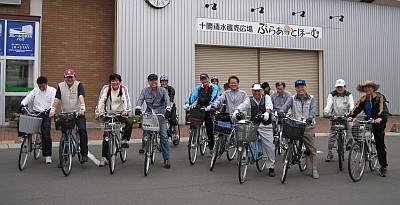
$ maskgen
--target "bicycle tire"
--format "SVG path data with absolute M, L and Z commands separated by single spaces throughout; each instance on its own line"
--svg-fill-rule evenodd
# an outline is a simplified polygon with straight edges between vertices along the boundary
M 239 161 L 238 172 L 239 181 L 241 184 L 245 182 L 247 171 L 247 162 L 248 154 L 248 149 L 244 147 L 242 147 L 242 150 L 238 152 Z M 243 154 L 247 153 L 246 154 L 246 155 Z
M 300 149 L 300 153 L 298 153 L 299 155 L 299 169 L 302 173 L 303 172 L 307 169 L 306 157 L 305 153 L 306 149 L 304 142 L 301 140 L 300 140 L 298 149 Z
M 161 153 L 162 151 L 162 150 L 160 151 L 160 149 L 161 145 L 157 143 L 158 134 L 154 133 L 152 133 L 151 135 L 150 133 L 151 149 L 151 164 L 154 164 L 155 160 L 156 150 L 157 148 Z
M 190 164 L 193 165 L 195 164 L 197 158 L 198 146 L 198 138 L 199 130 L 195 129 L 191 129 L 190 132 L 189 140 L 188 145 L 188 155 Z
M 115 166 L 116 156 L 117 153 L 116 152 L 115 134 L 113 133 L 108 133 L 108 137 L 109 141 L 107 142 L 109 143 L 108 150 L 108 154 L 107 152 L 109 163 L 109 170 L 111 174 L 113 174 L 115 170 Z
M 174 129 L 174 135 L 172 135 L 172 139 L 173 137 L 172 141 L 174 146 L 178 146 L 180 143 L 180 135 L 181 137 L 180 132 L 180 128 L 179 123 L 177 126 L 178 130 L 176 133 Z
M 60 158 L 59 156 L 60 161 L 61 169 L 63 173 L 65 176 L 69 176 L 71 172 L 72 168 L 72 149 L 70 140 L 66 141 L 68 140 L 66 139 L 70 137 L 65 133 L 64 132 L 60 140 L 60 144 L 59 149 L 61 149 L 59 153 L 60 153 Z
M 375 142 L 371 139 L 371 149 L 369 155 L 369 167 L 371 172 L 375 171 L 376 168 L 378 163 L 378 157 L 377 153 L 376 146 Z
M 339 170 L 342 171 L 343 169 L 344 152 L 344 150 L 345 150 L 343 146 L 344 146 L 344 141 L 342 133 L 339 133 L 337 139 L 337 150 L 338 154 Z
M 208 137 L 204 126 L 201 126 L 199 129 L 199 140 L 200 150 L 200 154 L 203 156 L 206 152 L 206 151 L 208 144 Z
M 289 169 L 292 162 L 291 163 L 292 158 L 293 146 L 290 142 L 288 148 L 286 151 L 284 155 L 283 167 L 283 171 L 281 179 L 281 183 L 284 184 L 285 181 L 287 176 L 288 170 Z
M 19 155 L 19 159 L 18 164 L 19 170 L 21 170 L 22 171 L 25 167 L 29 151 L 29 147 L 28 142 L 30 140 L 26 139 L 30 137 L 28 136 L 23 136 L 23 140 L 22 141 L 20 150 Z
M 41 134 L 34 134 L 32 135 L 33 143 L 34 159 L 38 159 L 39 158 L 41 153 L 42 153 L 42 138 Z
M 145 148 L 144 159 L 145 157 L 144 164 L 144 175 L 147 176 L 149 171 L 150 164 L 151 158 L 152 142 L 150 137 L 152 136 L 148 135 L 143 137 L 147 138 L 144 143 L 145 144 Z
M 216 135 L 215 134 L 214 139 L 215 139 L 213 150 L 211 157 L 210 170 L 211 171 L 213 170 L 215 166 L 216 160 L 218 157 L 221 147 L 221 138 Z M 215 137 L 216 136 L 218 137 Z
M 266 163 L 266 159 L 268 158 L 263 158 L 262 155 L 263 157 L 262 146 L 261 139 L 259 139 L 255 142 L 259 144 L 257 146 L 259 150 L 254 150 L 256 151 L 258 156 L 256 160 L 256 163 L 257 169 L 259 172 L 263 172 L 264 168 L 265 170 Z
M 348 161 L 348 170 L 350 178 L 355 182 L 357 182 L 362 178 L 365 168 L 366 162 L 365 153 L 364 142 L 362 141 L 357 141 L 357 142 L 353 144 L 349 152 Z
M 273 145 L 274 143 L 275 149 L 275 156 L 280 155 L 281 155 L 280 150 L 280 143 L 279 136 L 274 136 Z
M 227 139 L 226 141 L 226 145 L 225 143 L 226 148 L 226 152 L 227 158 L 230 162 L 231 161 L 235 158 L 237 152 L 236 145 L 236 140 L 235 142 L 234 137 L 235 136 L 231 135 L 230 136 L 229 142 Z
M 127 158 L 127 148 L 123 148 L 120 143 L 122 142 L 119 142 L 119 150 L 118 150 L 120 157 L 122 163 L 125 163 Z

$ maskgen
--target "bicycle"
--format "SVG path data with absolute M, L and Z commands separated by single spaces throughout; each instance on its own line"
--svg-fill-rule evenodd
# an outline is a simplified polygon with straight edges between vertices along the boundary
M 335 134 L 337 141 L 337 149 L 339 166 L 339 170 L 341 171 L 343 170 L 343 166 L 344 156 L 346 148 L 344 147 L 346 146 L 345 137 L 346 135 L 345 130 L 349 129 L 348 128 L 347 124 L 347 119 L 343 116 L 330 116 L 330 120 L 331 128 L 335 133 Z
M 191 165 L 195 164 L 197 158 L 197 154 L 200 147 L 200 154 L 203 155 L 205 154 L 208 143 L 207 135 L 205 125 L 204 126 L 205 109 L 203 108 L 192 108 L 188 110 L 189 112 L 188 116 L 187 121 L 191 123 L 190 126 L 189 133 L 190 133 L 188 145 L 188 153 L 189 161 Z
M 106 114 L 102 116 L 104 118 L 104 122 L 101 127 L 102 127 L 106 135 L 105 136 L 105 141 L 108 141 L 108 151 L 107 155 L 109 162 L 109 170 L 111 174 L 113 174 L 115 170 L 115 159 L 118 153 L 123 164 L 126 160 L 127 156 L 127 148 L 123 148 L 121 145 L 122 143 L 122 139 L 121 139 L 124 132 L 124 125 L 121 125 L 121 122 L 119 122 L 118 117 L 123 117 L 121 116 L 123 115 L 119 114 L 114 115 Z
M 19 115 L 19 126 L 18 130 L 23 133 L 21 146 L 19 154 L 18 164 L 19 170 L 23 170 L 26 164 L 27 158 L 29 153 L 33 151 L 34 155 L 34 159 L 38 159 L 42 151 L 42 143 L 41 128 L 42 118 L 38 117 L 44 114 L 48 114 L 48 111 L 46 110 L 37 114 L 30 110 L 23 106 L 23 111 L 27 113 L 27 115 Z
M 64 175 L 67 176 L 71 173 L 72 167 L 72 159 L 76 154 L 80 163 L 83 164 L 83 160 L 80 151 L 80 138 L 77 125 L 75 128 L 76 118 L 76 112 L 71 112 L 69 113 L 63 113 L 55 115 L 55 125 L 56 129 L 61 131 L 62 135 L 60 139 L 59 150 L 59 157 L 60 161 L 61 169 Z M 74 127 L 75 129 L 75 136 L 73 132 Z
M 212 154 L 211 159 L 210 167 L 210 171 L 212 171 L 215 165 L 216 161 L 216 159 L 221 157 L 225 151 L 227 155 L 227 159 L 230 161 L 234 159 L 236 155 L 237 150 L 236 147 L 236 143 L 233 135 L 234 131 L 234 126 L 230 121 L 231 116 L 227 113 L 216 113 L 213 127 L 214 129 L 214 145 Z
M 266 159 L 263 158 L 262 145 L 261 139 L 258 133 L 258 125 L 254 124 L 251 122 L 240 122 L 235 124 L 234 133 L 235 140 L 237 145 L 239 164 L 238 174 L 240 183 L 244 183 L 246 178 L 247 170 L 247 165 L 256 163 L 257 168 L 260 173 L 264 170 L 266 163 Z
M 283 149 L 284 141 L 283 143 L 282 136 L 282 125 L 279 119 L 278 115 L 278 111 L 275 111 L 273 114 L 275 118 L 275 121 L 273 121 L 274 133 L 273 131 L 274 142 L 273 140 L 275 147 L 275 156 L 277 155 L 281 155 L 284 150 Z
M 150 164 L 154 164 L 155 160 L 155 150 L 158 149 L 160 150 L 161 145 L 158 143 L 158 139 L 160 127 L 159 122 L 159 117 L 165 118 L 163 114 L 157 114 L 153 113 L 144 113 L 142 116 L 142 129 L 146 132 L 143 137 L 144 145 L 145 152 L 144 153 L 145 158 L 144 165 L 144 175 L 147 176 L 149 171 Z
M 283 118 L 283 123 L 282 136 L 288 140 L 287 145 L 285 145 L 285 151 L 283 159 L 283 172 L 281 180 L 282 185 L 285 181 L 287 176 L 288 169 L 293 165 L 298 164 L 300 172 L 306 171 L 306 160 L 305 155 L 306 149 L 304 144 L 303 139 L 306 123 L 302 121 L 289 118 Z
M 357 123 L 357 121 L 359 125 L 353 124 L 352 131 L 353 136 L 355 140 L 355 142 L 352 146 L 349 152 L 348 161 L 348 169 L 350 177 L 354 182 L 358 182 L 362 177 L 365 169 L 366 163 L 368 160 L 370 171 L 373 172 L 377 165 L 378 161 L 378 157 L 375 143 L 374 136 L 372 132 L 372 125 L 376 122 L 372 119 L 362 121 L 364 120 L 357 120 L 353 122 Z M 368 135 L 366 134 L 368 131 Z
M 180 128 L 179 124 L 177 125 L 178 131 L 177 129 L 176 133 L 173 127 L 175 126 L 171 126 L 168 120 L 167 125 L 167 135 L 168 137 L 172 142 L 174 146 L 178 146 L 180 142 Z M 176 120 L 178 121 L 178 116 L 176 116 Z

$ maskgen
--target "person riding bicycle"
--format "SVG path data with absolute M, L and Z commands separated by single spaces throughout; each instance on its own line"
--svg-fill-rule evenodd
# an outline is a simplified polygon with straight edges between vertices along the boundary
M 271 100 L 273 104 L 273 110 L 279 111 L 280 108 L 286 103 L 287 99 L 291 97 L 292 95 L 290 92 L 285 90 L 286 86 L 285 82 L 276 82 L 275 87 L 276 85 L 276 92 L 273 93 L 269 96 L 271 96 Z
M 348 114 L 353 110 L 354 106 L 354 102 L 353 95 L 348 91 L 346 91 L 346 85 L 344 79 L 339 79 L 336 81 L 335 88 L 337 88 L 328 95 L 326 107 L 324 109 L 324 117 L 328 117 L 332 114 L 335 116 L 344 116 Z M 333 159 L 332 148 L 334 147 L 336 139 L 336 135 L 334 130 L 331 130 L 329 135 L 328 144 L 328 152 L 327 156 L 325 160 L 327 163 Z M 346 147 L 347 150 L 351 144 L 352 144 L 353 140 L 351 132 L 351 128 L 349 125 L 346 133 L 346 137 L 348 141 Z
M 151 74 L 147 76 L 149 86 L 142 89 L 142 90 L 136 104 L 135 115 L 141 115 L 142 113 L 141 111 L 143 103 L 146 102 L 146 113 L 150 113 L 155 112 L 155 114 L 164 114 L 165 118 L 159 118 L 160 132 L 159 130 L 160 139 L 160 143 L 161 143 L 164 162 L 164 168 L 171 168 L 170 161 L 170 150 L 168 141 L 167 130 L 167 121 L 171 116 L 171 102 L 169 98 L 167 90 L 159 86 L 158 85 L 158 76 L 155 74 Z M 144 154 L 144 148 L 143 137 L 142 139 L 142 145 L 140 151 L 139 149 L 139 154 Z M 147 131 L 143 131 L 143 136 L 147 135 Z
M 265 82 L 261 84 L 261 86 L 264 92 L 264 95 L 270 95 L 274 93 L 274 91 L 272 91 L 270 87 L 268 82 Z
M 218 77 L 214 76 L 211 78 L 211 83 L 217 85 L 219 90 L 218 91 L 218 95 L 221 95 L 223 91 L 223 89 L 220 85 L 219 87 L 219 81 Z
M 349 113 L 348 121 L 351 122 L 362 110 L 366 114 L 365 119 L 374 118 L 375 122 L 372 126 L 372 131 L 374 136 L 380 167 L 380 176 L 385 177 L 387 176 L 387 156 L 386 148 L 384 140 L 385 135 L 385 131 L 387 120 L 383 119 L 385 98 L 375 92 L 379 89 L 380 85 L 367 79 L 364 83 L 357 86 L 357 90 L 366 94 L 360 98 L 356 104 L 353 110 Z M 379 97 L 379 103 L 377 98 Z
M 306 120 L 307 125 L 305 129 L 303 140 L 306 147 L 306 153 L 307 168 L 312 168 L 312 177 L 318 180 L 319 176 L 317 169 L 317 150 L 315 146 L 315 133 L 314 129 L 316 110 L 316 101 L 314 96 L 307 93 L 306 80 L 296 80 L 295 83 L 296 94 L 289 98 L 285 104 L 281 108 L 279 114 L 282 118 L 290 108 L 292 112 L 292 117 L 297 120 Z
M 166 75 L 162 75 L 160 78 L 160 85 L 167 90 L 170 101 L 172 105 L 171 110 L 171 116 L 169 120 L 170 125 L 172 126 L 175 133 L 173 134 L 177 135 L 180 133 L 177 133 L 178 129 L 178 122 L 176 118 L 176 106 L 174 102 L 175 93 L 175 89 L 172 86 L 168 85 L 168 78 Z
M 262 89 L 260 84 L 253 84 L 251 89 L 253 97 L 247 97 L 244 102 L 239 105 L 233 114 L 235 117 L 241 112 L 245 113 L 250 109 L 250 116 L 252 121 L 259 125 L 258 131 L 261 137 L 262 143 L 262 148 L 263 152 L 268 159 L 266 163 L 266 168 L 268 168 L 270 178 L 275 176 L 274 168 L 275 162 L 275 146 L 273 142 L 273 130 L 272 125 L 271 112 L 273 105 L 270 96 L 266 95 L 262 95 Z M 257 119 L 256 116 L 262 113 L 262 119 Z
M 239 78 L 236 76 L 231 76 L 228 78 L 229 86 L 230 84 L 230 89 L 226 91 L 223 92 L 220 98 L 213 103 L 213 107 L 217 108 L 218 109 L 222 107 L 224 104 L 226 107 L 226 112 L 230 114 L 231 115 L 240 104 L 244 102 L 247 97 L 247 95 L 245 91 L 239 89 Z
M 54 117 L 57 106 L 61 103 L 61 108 L 62 112 L 77 112 L 76 125 L 79 131 L 81 152 L 83 162 L 88 162 L 88 139 L 86 127 L 86 122 L 85 113 L 86 109 L 85 102 L 85 90 L 83 84 L 75 79 L 76 75 L 74 69 L 67 69 L 64 73 L 64 82 L 59 83 L 56 93 L 55 98 L 50 110 L 50 117 Z
M 37 78 L 37 83 L 38 87 L 34 88 L 21 102 L 20 109 L 19 107 L 19 112 L 22 112 L 24 107 L 33 102 L 33 110 L 35 114 L 41 113 L 46 110 L 49 110 L 52 104 L 57 90 L 53 87 L 47 85 L 48 81 L 45 76 L 41 76 Z M 52 164 L 52 147 L 51 128 L 51 120 L 47 112 L 45 116 L 44 114 L 37 116 L 42 118 L 41 129 L 42 145 L 43 155 L 45 158 L 45 164 Z
M 109 76 L 109 84 L 103 86 L 101 90 L 99 95 L 98 104 L 95 111 L 95 119 L 97 120 L 106 113 L 109 114 L 119 114 L 122 116 L 116 116 L 119 122 L 124 123 L 125 125 L 124 135 L 122 136 L 122 140 L 121 147 L 125 148 L 129 147 L 127 142 L 130 140 L 132 131 L 133 122 L 130 118 L 122 117 L 124 116 L 128 116 L 131 111 L 131 103 L 129 93 L 127 87 L 121 84 L 122 80 L 120 75 L 114 73 Z M 105 139 L 106 132 L 104 134 L 102 145 L 102 157 L 99 165 L 100 167 L 104 166 L 108 164 L 107 156 L 108 150 L 108 143 Z
M 186 110 L 196 102 L 195 108 L 205 108 L 205 112 L 204 121 L 208 138 L 209 143 L 208 144 L 210 151 L 214 148 L 214 144 L 213 123 L 212 116 L 210 112 L 211 107 L 217 99 L 218 95 L 218 90 L 219 90 L 218 86 L 214 84 L 210 84 L 209 77 L 207 73 L 201 73 L 200 76 L 201 85 L 196 86 L 189 98 L 185 103 L 186 104 L 182 107 Z

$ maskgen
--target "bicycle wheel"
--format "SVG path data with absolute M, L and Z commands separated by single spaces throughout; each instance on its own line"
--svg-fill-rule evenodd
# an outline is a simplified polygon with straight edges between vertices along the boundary
M 247 168 L 248 162 L 247 163 L 248 155 L 248 151 L 247 147 L 240 147 L 241 149 L 242 150 L 238 152 L 239 162 L 238 172 L 239 180 L 240 183 L 244 183 L 246 176 L 247 172 Z
M 109 166 L 109 170 L 111 174 L 113 174 L 115 170 L 116 153 L 116 142 L 115 134 L 113 133 L 108 133 L 109 141 L 108 152 L 107 156 L 108 154 Z
M 275 148 L 275 156 L 277 155 L 281 155 L 280 144 L 281 143 L 279 139 L 279 136 L 274 136 L 274 141 L 273 141 Z
M 145 155 L 144 168 L 144 175 L 147 176 L 149 171 L 149 169 L 151 158 L 152 146 L 152 142 L 151 137 L 150 135 L 146 135 L 145 137 L 144 135 L 145 140 L 144 145 L 145 143 L 145 150 L 144 157 Z
M 198 129 L 200 129 L 199 137 L 200 153 L 203 156 L 205 154 L 208 144 L 208 138 L 205 128 L 205 126 L 202 126 Z
M 151 148 L 150 152 L 151 158 L 151 164 L 154 164 L 155 160 L 156 150 L 157 148 L 160 152 L 162 152 L 162 150 L 160 151 L 161 147 L 161 144 L 159 144 L 157 138 L 158 140 L 158 134 L 153 133 L 149 136 L 151 136 Z
M 42 141 L 41 134 L 34 134 L 32 135 L 33 143 L 34 159 L 38 159 L 39 158 L 41 153 L 42 153 Z
M 174 129 L 174 134 L 172 134 L 172 139 L 173 137 L 172 141 L 174 146 L 178 146 L 180 142 L 180 127 L 178 123 L 177 128 L 179 129 L 175 131 Z
M 343 169 L 344 153 L 344 143 L 343 134 L 341 133 L 339 133 L 339 136 L 337 138 L 337 150 L 338 154 L 339 170 L 342 171 Z
M 127 148 L 124 148 L 120 145 L 122 144 L 119 144 L 119 151 L 118 149 L 120 156 L 120 158 L 122 163 L 126 162 L 127 156 Z M 120 143 L 122 142 L 118 142 Z
M 228 160 L 231 161 L 235 158 L 237 152 L 236 145 L 236 141 L 235 141 L 232 133 L 231 135 L 226 138 L 228 138 L 225 145 L 227 157 Z
M 372 138 L 371 140 L 371 147 L 369 155 L 369 167 L 371 172 L 373 172 L 375 170 L 378 163 L 378 157 L 376 147 L 375 141 Z
M 267 160 L 267 158 L 265 157 L 263 157 L 262 146 L 261 139 L 259 139 L 255 142 L 258 143 L 257 147 L 258 149 L 254 151 L 258 152 L 258 159 L 257 157 L 256 162 L 257 170 L 260 172 L 262 172 L 265 168 Z
M 29 151 L 29 141 L 31 140 L 27 139 L 31 136 L 27 135 L 24 135 L 23 138 L 21 145 L 21 146 L 19 154 L 19 162 L 18 164 L 19 170 L 23 170 L 26 164 L 27 158 Z
M 359 181 L 362 178 L 364 171 L 366 163 L 364 141 L 356 141 L 358 142 L 354 143 L 349 152 L 348 161 L 348 171 L 351 179 L 355 182 Z
M 298 149 L 300 149 L 300 152 L 298 153 L 299 165 L 299 169 L 302 173 L 303 172 L 306 170 L 307 166 L 306 161 L 306 157 L 305 153 L 306 149 L 304 142 L 301 140 L 299 143 Z
M 212 171 L 214 167 L 220 151 L 222 142 L 221 143 L 221 138 L 216 135 L 214 137 L 215 140 L 212 154 L 211 159 L 210 167 L 210 171 Z
M 288 169 L 290 168 L 291 164 L 293 148 L 293 145 L 290 143 L 289 142 L 288 148 L 285 153 L 284 155 L 283 162 L 283 171 L 281 181 L 282 185 L 285 181 L 287 176 Z
M 188 147 L 188 153 L 189 161 L 191 165 L 195 164 L 197 158 L 198 146 L 198 138 L 199 130 L 197 129 L 191 129 L 190 132 Z
M 60 149 L 60 158 L 59 156 L 60 161 L 61 169 L 64 175 L 67 176 L 71 173 L 72 165 L 72 150 L 71 143 L 69 137 L 66 133 L 63 133 L 62 137 L 61 137 L 59 149 Z
M 74 152 L 76 152 L 78 157 L 78 162 L 79 160 L 80 164 L 83 164 L 84 163 L 83 158 L 81 153 L 80 142 L 80 138 L 79 133 L 76 129 L 76 133 L 75 131 L 76 135 L 75 136 L 76 141 L 75 145 Z

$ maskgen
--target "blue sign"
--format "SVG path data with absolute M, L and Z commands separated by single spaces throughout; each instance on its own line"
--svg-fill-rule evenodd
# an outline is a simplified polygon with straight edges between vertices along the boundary
M 5 22 L 4 20 L 0 20 L 0 56 L 3 56 L 4 54 L 4 43 L 5 37 L 4 39 L 5 34 L 4 30 Z
M 8 21 L 7 22 L 7 35 L 6 56 L 35 56 L 35 22 Z

